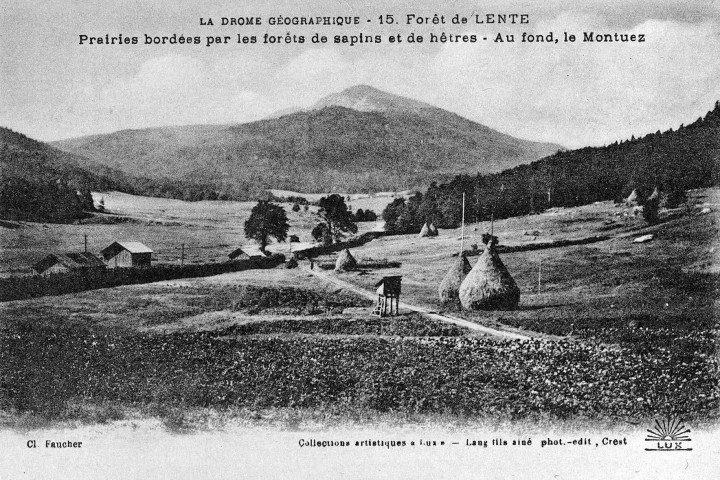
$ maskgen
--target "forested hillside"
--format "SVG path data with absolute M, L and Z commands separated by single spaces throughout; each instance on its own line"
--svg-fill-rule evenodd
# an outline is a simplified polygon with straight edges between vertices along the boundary
M 398 199 L 383 212 L 390 231 L 415 232 L 428 220 L 439 226 L 452 227 L 460 225 L 462 196 L 466 194 L 466 218 L 470 221 L 488 220 L 494 212 L 495 219 L 539 212 L 551 207 L 567 207 L 607 200 L 620 200 L 636 189 L 641 199 L 647 198 L 656 187 L 671 204 L 681 201 L 684 190 L 718 184 L 720 160 L 720 101 L 713 110 L 690 125 L 618 142 L 602 147 L 592 147 L 560 152 L 535 162 L 509 169 L 497 174 L 471 176 L 459 175 L 447 184 L 433 184 L 424 195 L 418 194 L 406 201 Z
M 58 222 L 67 222 L 86 216 L 88 212 L 94 211 L 93 201 L 89 191 L 93 188 L 106 186 L 102 178 L 86 171 L 73 164 L 71 156 L 9 129 L 0 128 L 0 218 L 15 220 L 24 220 Z
M 95 165 L 103 165 L 122 170 L 128 174 L 167 179 L 181 183 L 192 181 L 212 186 L 222 198 L 244 199 L 257 197 L 266 189 L 281 189 L 309 193 L 339 192 L 350 193 L 405 190 L 413 187 L 426 188 L 430 179 L 449 180 L 459 173 L 495 172 L 540 158 L 558 150 L 561 146 L 518 139 L 434 106 L 388 93 L 366 86 L 356 86 L 322 99 L 313 108 L 270 119 L 235 125 L 200 125 L 130 130 L 54 142 L 55 146 L 86 158 Z
M 132 194 L 161 196 L 197 200 L 218 195 L 211 188 L 192 183 L 181 184 L 155 179 L 151 180 L 137 176 L 132 176 L 106 166 L 83 167 L 87 160 L 62 151 L 9 129 L 0 127 L 0 219 L 52 222 L 70 222 L 86 216 L 95 210 L 90 192 L 97 191 L 117 190 Z

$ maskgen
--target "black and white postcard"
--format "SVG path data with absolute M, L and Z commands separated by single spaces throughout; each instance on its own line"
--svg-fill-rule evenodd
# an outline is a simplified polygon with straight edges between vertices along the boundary
M 177 0 L 20 0 L 0 6 L 0 479 L 97 478 L 257 479 L 716 478 L 720 475 L 718 326 L 720 171 L 720 4 L 714 0 L 587 1 L 471 0 L 386 2 Z

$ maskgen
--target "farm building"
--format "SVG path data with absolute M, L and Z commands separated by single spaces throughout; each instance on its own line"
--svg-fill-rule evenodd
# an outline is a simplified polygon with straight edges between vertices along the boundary
M 142 243 L 138 242 L 114 242 L 100 252 L 108 268 L 127 267 L 147 267 L 151 266 L 151 258 L 153 251 Z
M 232 251 L 228 256 L 232 260 L 244 260 L 262 258 L 269 255 L 261 251 L 258 247 L 254 246 L 243 246 Z
M 87 252 L 81 253 L 50 254 L 32 266 L 33 274 L 46 276 L 54 274 L 87 269 L 101 270 L 106 268 L 105 263 L 99 258 L 92 254 Z

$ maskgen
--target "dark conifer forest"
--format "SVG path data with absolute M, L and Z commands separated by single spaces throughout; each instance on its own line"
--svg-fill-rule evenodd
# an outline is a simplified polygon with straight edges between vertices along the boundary
M 490 175 L 459 175 L 447 184 L 432 184 L 424 195 L 418 194 L 408 200 L 397 199 L 383 211 L 387 231 L 396 232 L 415 232 L 426 222 L 433 222 L 437 226 L 449 228 L 459 226 L 461 221 L 463 192 L 466 197 L 466 218 L 469 222 L 509 217 L 541 212 L 551 207 L 569 207 L 607 200 L 621 201 L 635 189 L 642 203 L 657 187 L 668 207 L 677 206 L 684 199 L 684 190 L 718 185 L 720 160 L 720 102 L 716 102 L 713 110 L 689 125 L 618 142 L 602 147 L 590 147 L 568 151 L 561 151 L 537 161 Z

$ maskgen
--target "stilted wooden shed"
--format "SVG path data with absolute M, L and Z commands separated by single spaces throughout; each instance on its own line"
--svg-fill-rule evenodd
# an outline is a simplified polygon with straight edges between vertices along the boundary
M 401 282 L 402 276 L 388 276 L 383 278 L 374 286 L 377 287 L 378 302 L 373 313 L 381 317 L 388 315 L 388 305 L 389 307 L 389 315 L 393 316 L 393 299 L 395 306 L 394 315 L 399 315 L 399 299 L 401 291 Z

